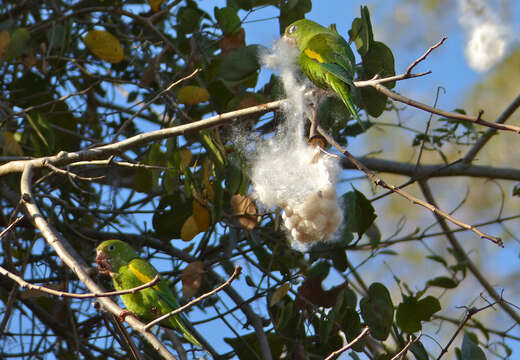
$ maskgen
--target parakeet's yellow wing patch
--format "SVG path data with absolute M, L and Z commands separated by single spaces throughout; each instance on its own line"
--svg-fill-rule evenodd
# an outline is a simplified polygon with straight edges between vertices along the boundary
M 324 61 L 321 55 L 318 53 L 309 48 L 307 48 L 304 50 L 304 54 L 310 58 L 317 61 L 321 63 L 325 62 Z
M 144 283 L 147 283 L 153 280 L 153 278 L 147 275 L 142 273 L 134 264 L 130 263 L 129 263 L 128 267 L 137 278 Z M 158 285 L 156 285 L 152 287 L 159 292 L 160 290 L 158 286 Z

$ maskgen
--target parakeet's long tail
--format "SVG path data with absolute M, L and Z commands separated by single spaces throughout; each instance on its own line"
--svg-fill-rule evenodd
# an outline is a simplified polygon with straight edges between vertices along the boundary
M 338 94 L 343 102 L 356 120 L 357 120 L 361 127 L 364 127 L 358 115 L 353 102 L 348 85 L 341 80 L 331 76 L 329 81 L 330 85 L 334 91 Z
M 168 319 L 169 321 L 173 326 L 175 328 L 181 332 L 184 338 L 190 342 L 194 345 L 200 348 L 202 348 L 202 346 L 198 340 L 192 335 L 186 326 L 181 319 L 177 316 L 173 316 Z

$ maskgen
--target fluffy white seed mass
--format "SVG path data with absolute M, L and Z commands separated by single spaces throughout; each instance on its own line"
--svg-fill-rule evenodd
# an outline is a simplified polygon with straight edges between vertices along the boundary
M 465 54 L 471 68 L 477 71 L 482 72 L 486 71 L 503 59 L 510 45 L 515 38 L 511 25 L 507 24 L 490 4 L 482 0 L 459 0 L 459 22 L 465 30 L 467 39 Z
M 283 208 L 282 219 L 294 246 L 301 249 L 315 242 L 329 239 L 339 226 L 343 217 L 337 198 L 335 190 L 336 179 L 340 169 L 338 161 L 335 157 L 322 153 L 320 149 L 308 144 L 304 136 L 304 128 L 305 114 L 310 112 L 304 98 L 304 93 L 309 88 L 307 84 L 297 81 L 295 63 L 297 52 L 294 47 L 279 41 L 273 46 L 273 53 L 260 54 L 264 65 L 279 72 L 287 95 L 288 101 L 282 110 L 285 117 L 273 138 L 258 143 L 254 155 L 250 157 L 253 163 L 251 177 L 256 197 L 268 208 L 279 207 Z

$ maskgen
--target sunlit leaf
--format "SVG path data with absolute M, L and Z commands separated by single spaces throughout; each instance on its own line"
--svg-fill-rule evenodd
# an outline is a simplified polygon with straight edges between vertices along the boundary
M 159 10 L 160 6 L 164 1 L 165 0 L 148 0 L 148 3 L 153 12 L 157 12 Z
M 278 303 L 288 292 L 290 288 L 290 283 L 286 282 L 276 289 L 271 296 L 271 298 L 269 304 L 271 307 Z
M 92 53 L 101 59 L 111 63 L 118 63 L 122 61 L 124 57 L 123 49 L 119 40 L 115 36 L 110 33 L 106 31 L 100 30 L 90 30 L 87 34 L 83 39 L 84 44 Z
M 198 86 L 192 85 L 183 86 L 179 91 L 177 95 L 179 103 L 187 105 L 194 105 L 205 102 L 209 100 L 210 96 L 209 92 L 204 88 Z

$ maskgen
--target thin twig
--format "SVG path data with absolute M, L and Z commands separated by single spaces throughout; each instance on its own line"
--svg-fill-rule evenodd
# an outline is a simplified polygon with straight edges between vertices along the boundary
M 359 170 L 363 171 L 374 184 L 393 191 L 403 197 L 415 204 L 419 205 L 429 210 L 434 213 L 439 215 L 460 227 L 473 232 L 482 238 L 488 239 L 501 247 L 504 247 L 502 240 L 498 237 L 492 236 L 481 231 L 474 227 L 456 219 L 447 213 L 441 210 L 437 207 L 427 202 L 421 200 L 390 184 L 388 184 L 380 178 L 363 164 L 357 160 L 354 156 L 338 143 L 320 127 L 318 127 L 319 133 L 323 135 L 327 141 L 345 155 Z
M 475 143 L 472 147 L 466 154 L 463 159 L 465 164 L 470 164 L 474 159 L 478 153 L 485 145 L 491 138 L 491 137 L 497 133 L 494 129 L 488 129 Z M 497 119 L 495 123 L 501 124 L 506 122 L 511 116 L 520 106 L 520 95 L 518 95 L 511 103 L 502 113 Z
M 409 340 L 405 347 L 398 353 L 393 357 L 389 360 L 394 360 L 403 359 L 407 352 L 410 346 L 414 343 L 419 340 L 422 335 L 422 331 L 418 336 L 414 338 L 411 334 L 409 337 Z
M 139 114 L 145 110 L 161 96 L 165 93 L 169 92 L 172 88 L 185 81 L 191 78 L 201 71 L 201 69 L 197 68 L 190 74 L 174 82 L 164 89 L 159 92 L 148 101 L 135 113 L 128 119 L 123 122 L 123 123 L 114 135 L 113 140 L 114 142 L 119 136 L 126 128 Z
M 391 81 L 398 81 L 425 75 L 430 73 L 430 71 L 418 74 L 412 74 L 411 71 L 416 65 L 425 60 L 428 55 L 435 49 L 442 45 L 447 38 L 443 37 L 441 40 L 432 46 L 420 57 L 410 64 L 405 72 L 401 74 L 385 78 L 380 78 L 376 75 L 372 80 L 354 81 L 353 83 L 355 87 L 372 87 L 392 99 L 434 114 L 448 118 L 463 121 L 479 124 L 494 129 L 510 131 L 520 134 L 520 127 L 511 125 L 507 125 L 496 122 L 494 123 L 481 119 L 482 114 L 481 112 L 476 116 L 467 115 L 458 113 L 441 110 L 398 94 L 381 84 Z
M 503 300 L 501 295 L 496 292 L 494 288 L 484 276 L 466 253 L 464 249 L 460 244 L 443 217 L 439 216 L 438 214 L 434 214 L 445 235 L 460 261 L 464 263 L 469 270 L 488 293 L 509 316 L 518 324 L 520 324 L 520 314 L 513 309 Z M 419 184 L 422 191 L 427 201 L 435 205 L 435 200 L 428 184 L 424 181 L 420 181 Z
M 425 60 L 428 55 L 435 49 L 442 45 L 447 38 L 446 36 L 443 36 L 440 41 L 435 44 L 428 49 L 424 54 L 413 62 L 407 69 L 404 74 L 406 75 L 410 75 L 414 67 L 424 60 Z
M 327 360 L 332 360 L 339 356 L 342 353 L 347 350 L 354 345 L 370 332 L 369 328 L 366 326 L 357 337 L 340 349 L 333 352 L 324 359 Z
M 235 280 L 241 273 L 241 267 L 237 265 L 233 273 L 229 279 L 225 282 L 216 288 L 208 292 L 180 307 L 148 323 L 144 328 L 146 330 L 168 318 L 184 311 L 199 302 L 215 294 L 231 284 L 231 282 Z
M 11 229 L 20 221 L 24 218 L 24 215 L 21 215 L 8 225 L 5 229 L 0 232 L 0 241 L 6 233 Z
M 463 329 L 466 324 L 472 317 L 474 315 L 482 311 L 494 306 L 497 302 L 493 303 L 491 303 L 481 308 L 477 308 L 473 307 L 467 309 L 465 316 L 463 320 L 459 325 L 455 332 L 452 336 L 448 342 L 445 347 L 442 348 L 441 352 L 437 358 L 437 360 L 441 359 L 445 353 L 447 353 L 448 349 L 462 329 Z
M 151 281 L 147 283 L 134 288 L 120 291 L 105 292 L 99 293 L 93 293 L 81 294 L 65 292 L 60 291 L 49 288 L 42 286 L 33 284 L 26 281 L 17 275 L 10 272 L 4 268 L 0 266 L 0 274 L 9 278 L 19 284 L 22 288 L 26 288 L 32 290 L 60 297 L 76 298 L 80 299 L 93 298 L 107 297 L 128 294 L 132 293 L 133 294 L 143 289 L 156 285 L 160 280 L 159 275 L 156 275 Z

